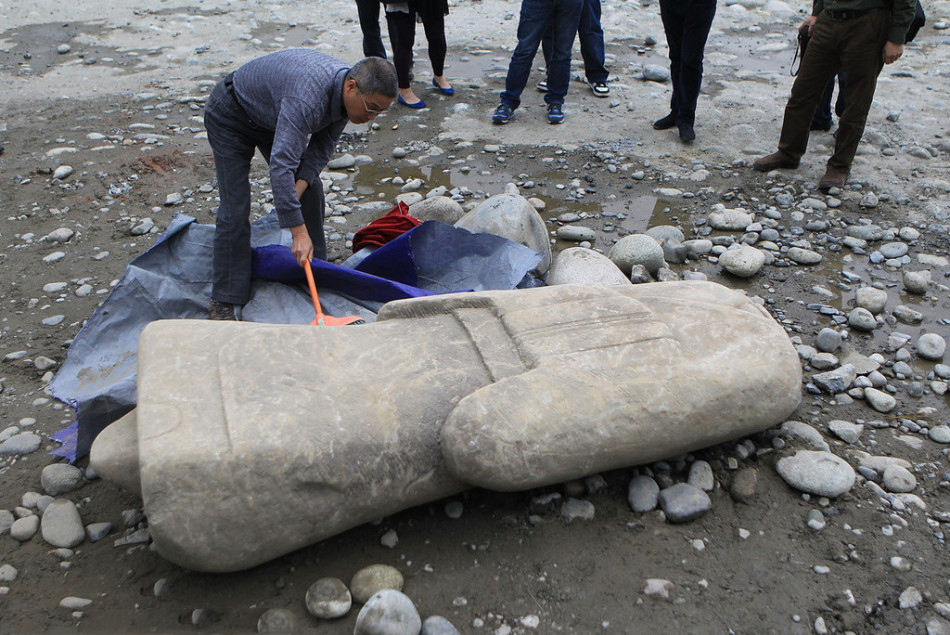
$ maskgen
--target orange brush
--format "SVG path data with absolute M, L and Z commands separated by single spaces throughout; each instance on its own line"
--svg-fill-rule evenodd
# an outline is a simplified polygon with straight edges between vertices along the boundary
M 309 260 L 305 262 L 305 271 L 316 315 L 315 319 L 311 323 L 311 325 L 324 325 L 333 326 L 338 325 L 365 324 L 365 320 L 357 316 L 335 317 L 325 315 L 321 308 Z

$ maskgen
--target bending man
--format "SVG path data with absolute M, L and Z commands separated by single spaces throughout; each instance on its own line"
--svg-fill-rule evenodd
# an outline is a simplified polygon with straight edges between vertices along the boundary
M 274 202 L 281 227 L 290 229 L 293 238 L 292 253 L 300 265 L 314 257 L 327 258 L 323 226 L 325 200 L 319 175 L 328 162 L 347 121 L 358 124 L 368 122 L 391 105 L 397 93 L 396 73 L 391 63 L 379 58 L 367 58 L 350 67 L 344 62 L 310 49 L 291 49 L 266 55 L 242 66 L 216 85 L 206 105 L 204 121 L 214 158 L 220 199 L 214 243 L 212 301 L 209 309 L 210 319 L 235 320 L 234 305 L 243 305 L 249 300 L 251 283 L 250 208 L 249 168 L 256 148 L 260 150 L 269 166 Z

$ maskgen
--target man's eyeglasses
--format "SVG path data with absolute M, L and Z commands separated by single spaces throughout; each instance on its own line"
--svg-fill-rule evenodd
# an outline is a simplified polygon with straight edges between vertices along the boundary
M 366 113 L 372 115 L 378 115 L 384 111 L 370 108 L 365 100 L 362 95 L 362 93 L 357 83 L 358 94 L 360 97 Z

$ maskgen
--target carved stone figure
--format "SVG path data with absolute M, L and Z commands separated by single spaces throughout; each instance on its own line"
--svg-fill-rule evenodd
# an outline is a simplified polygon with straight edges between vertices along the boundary
M 478 485 L 503 490 L 529 488 L 663 458 L 754 433 L 784 420 L 800 402 L 801 366 L 785 332 L 767 313 L 741 293 L 704 281 L 609 287 L 566 285 L 523 290 L 444 295 L 388 303 L 374 324 L 335 328 L 180 320 L 155 322 L 144 330 L 139 344 L 138 409 L 106 429 L 92 446 L 92 466 L 103 477 L 141 494 L 157 552 L 182 566 L 211 572 L 247 568 L 371 520 Z M 293 510 L 275 524 L 272 509 Z

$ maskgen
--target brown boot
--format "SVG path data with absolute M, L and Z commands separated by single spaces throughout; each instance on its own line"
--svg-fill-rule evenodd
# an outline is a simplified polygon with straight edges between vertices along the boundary
M 777 152 L 758 159 L 753 164 L 754 169 L 761 172 L 766 172 L 781 168 L 786 168 L 793 169 L 799 167 L 799 160 L 793 159 L 789 157 L 781 152 Z
M 848 179 L 849 171 L 828 166 L 824 175 L 819 181 L 817 186 L 819 190 L 825 192 L 834 187 L 842 187 Z

